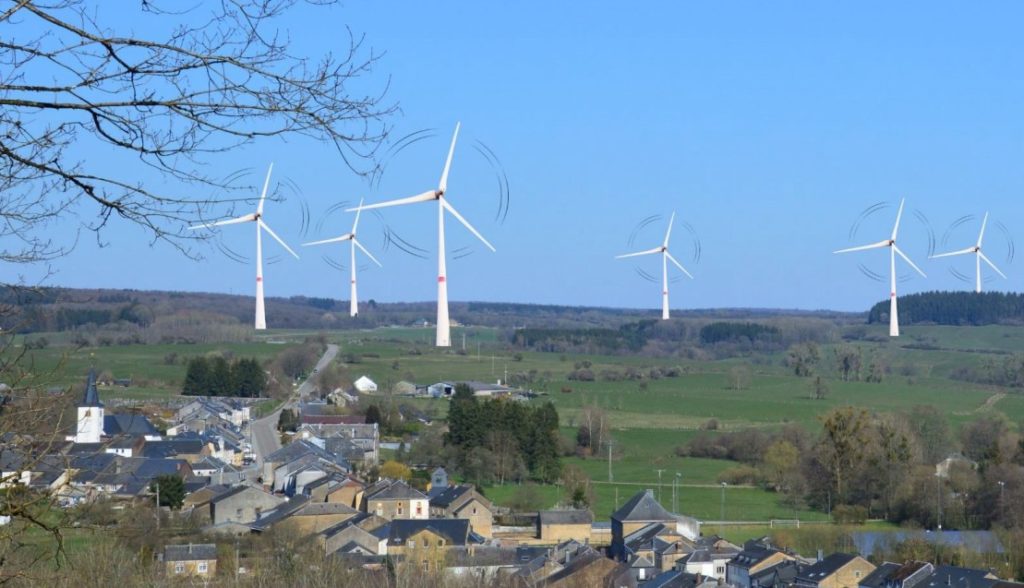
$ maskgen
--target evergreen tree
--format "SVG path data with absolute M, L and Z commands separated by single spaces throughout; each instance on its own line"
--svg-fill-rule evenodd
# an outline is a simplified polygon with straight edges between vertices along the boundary
M 234 395 L 232 373 L 230 366 L 225 358 L 221 356 L 216 356 L 210 361 L 209 376 L 209 390 L 208 394 L 212 396 L 230 396 Z
M 183 503 L 185 496 L 185 489 L 182 477 L 176 474 L 157 476 L 150 484 L 150 491 L 159 494 L 159 506 L 167 506 L 175 510 L 180 509 Z
M 371 404 L 367 409 L 365 417 L 365 423 L 370 424 L 381 423 L 382 417 L 381 412 L 379 408 L 376 404 Z
M 182 392 L 185 395 L 204 395 L 208 394 L 210 383 L 209 379 L 210 375 L 210 370 L 209 363 L 205 357 L 195 357 L 189 360 L 188 364 Z
M 231 379 L 233 383 L 232 387 L 234 395 L 244 397 L 257 397 L 261 396 L 266 386 L 266 377 L 262 368 L 256 359 L 240 359 L 231 367 Z

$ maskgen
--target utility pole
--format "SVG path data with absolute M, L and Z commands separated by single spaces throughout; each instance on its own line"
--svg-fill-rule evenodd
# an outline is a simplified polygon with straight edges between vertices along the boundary
M 658 473 L 658 501 L 661 502 L 662 498 L 662 475 L 665 470 L 663 469 L 658 469 L 654 470 Z
M 941 476 L 936 472 L 937 488 L 937 530 L 940 531 L 942 530 L 942 511 L 941 488 Z
M 157 532 L 159 533 L 160 527 L 160 488 L 159 483 L 155 483 L 156 494 L 156 498 L 155 511 Z
M 610 440 L 607 444 L 608 448 L 608 479 L 609 483 L 613 482 L 612 461 L 612 446 L 613 444 Z
M 1000 517 L 1005 519 L 1005 504 L 1004 499 L 1005 481 L 998 481 L 1000 488 L 1000 497 L 999 501 L 1000 511 Z
M 721 534 L 721 529 L 725 519 L 725 490 L 727 485 L 724 481 L 721 484 L 721 498 L 720 517 L 719 534 Z

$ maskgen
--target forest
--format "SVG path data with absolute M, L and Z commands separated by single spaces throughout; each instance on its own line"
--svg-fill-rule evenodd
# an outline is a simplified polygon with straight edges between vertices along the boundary
M 899 316 L 901 324 L 969 325 L 974 326 L 997 324 L 1024 325 L 1024 294 L 997 292 L 960 292 L 934 291 L 899 296 Z M 889 300 L 875 304 L 868 313 L 868 323 L 888 322 Z

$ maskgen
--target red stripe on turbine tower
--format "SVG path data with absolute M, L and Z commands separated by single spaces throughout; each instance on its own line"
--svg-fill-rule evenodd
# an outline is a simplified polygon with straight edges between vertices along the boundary
M 260 276 L 259 275 L 256 279 L 257 282 L 262 282 L 262 279 L 264 279 Z
M 445 282 L 446 280 L 445 276 L 439 276 L 438 278 L 438 282 L 441 283 Z

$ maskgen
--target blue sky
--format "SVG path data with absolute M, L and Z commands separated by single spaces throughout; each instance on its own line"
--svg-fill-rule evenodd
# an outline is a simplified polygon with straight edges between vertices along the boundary
M 402 106 L 393 122 L 396 136 L 428 127 L 438 135 L 399 153 L 376 189 L 349 172 L 330 149 L 312 143 L 267 141 L 232 154 L 218 164 L 261 168 L 273 160 L 277 177 L 295 181 L 314 218 L 336 202 L 364 197 L 370 202 L 414 194 L 436 186 L 452 126 L 460 119 L 463 129 L 449 184 L 449 200 L 498 247 L 492 255 L 449 218 L 449 250 L 470 246 L 473 254 L 448 262 L 451 299 L 657 308 L 660 288 L 636 275 L 636 265 L 657 276 L 660 261 L 616 261 L 637 223 L 652 215 L 675 212 L 700 236 L 700 263 L 687 265 L 696 279 L 672 283 L 672 308 L 749 307 L 861 310 L 887 297 L 887 285 L 862 276 L 858 263 L 884 275 L 889 261 L 884 251 L 836 257 L 831 250 L 887 237 L 899 198 L 908 198 L 900 245 L 930 276 L 901 282 L 900 292 L 970 287 L 950 274 L 950 267 L 973 276 L 973 261 L 928 261 L 928 229 L 913 211 L 922 212 L 939 243 L 953 220 L 987 211 L 1014 236 L 1024 229 L 1024 46 L 1018 34 L 1024 8 L 1020 3 L 877 2 L 452 3 L 356 2 L 324 11 L 307 10 L 285 23 L 303 53 L 343 49 L 346 24 L 384 54 L 376 70 L 377 82 L 390 78 L 390 97 Z M 51 284 L 252 293 L 253 270 L 208 247 L 203 261 L 190 261 L 131 227 L 113 226 L 104 234 L 105 248 L 84 237 L 74 254 L 56 263 Z M 404 238 L 429 252 L 426 260 L 410 257 L 393 248 L 383 251 L 379 219 L 369 217 L 361 237 L 385 265 L 362 272 L 360 298 L 390 302 L 435 299 L 436 212 L 431 204 L 384 211 L 384 220 Z M 347 297 L 347 278 L 321 261 L 321 254 L 347 250 L 303 248 L 301 261 L 286 258 L 266 268 L 266 294 Z M 291 244 L 346 232 L 351 219 L 333 214 L 322 231 L 300 235 L 299 195 L 267 206 L 267 222 Z M 1007 235 L 991 226 L 986 241 L 990 255 L 1011 278 L 985 283 L 988 289 L 1019 290 L 1024 280 L 1024 264 L 1007 261 Z M 497 153 L 512 185 L 507 221 L 497 223 L 498 195 L 490 166 L 471 146 L 480 140 Z M 253 234 L 248 226 L 225 229 L 222 239 L 234 250 L 252 256 Z M 967 247 L 975 237 L 980 217 L 951 232 L 949 248 Z M 636 249 L 657 246 L 662 236 L 664 218 L 637 234 Z M 677 225 L 673 246 L 680 261 L 692 260 L 693 240 Z M 883 200 L 891 206 L 863 221 L 853 242 L 850 228 L 865 208 Z

